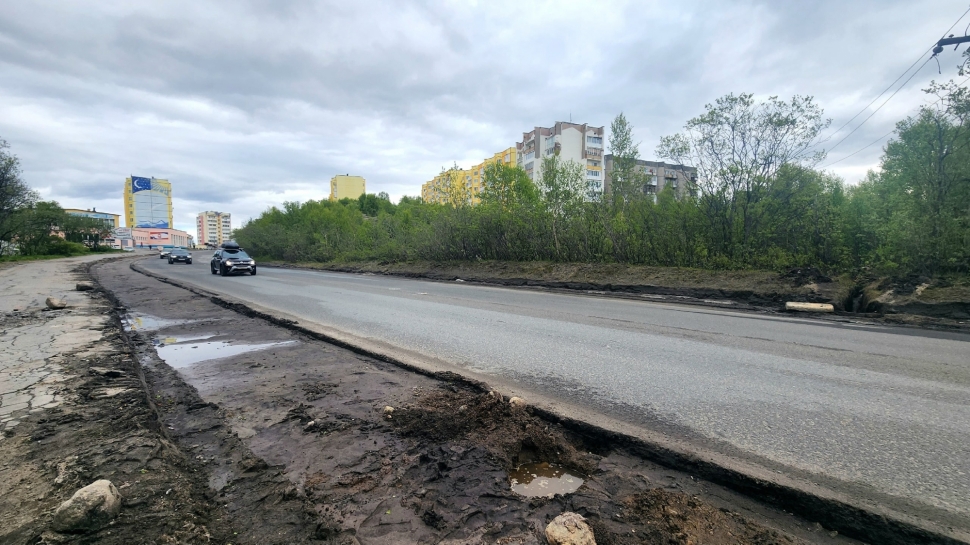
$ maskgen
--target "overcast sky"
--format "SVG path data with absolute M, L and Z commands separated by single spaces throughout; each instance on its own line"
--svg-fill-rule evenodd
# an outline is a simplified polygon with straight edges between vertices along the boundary
M 770 96 L 812 95 L 834 121 L 830 133 L 862 109 L 937 40 L 968 8 L 966 0 L 701 2 L 550 1 L 330 2 L 231 1 L 73 1 L 8 0 L 0 12 L 0 135 L 21 159 L 25 179 L 44 196 L 66 206 L 122 213 L 122 183 L 128 175 L 154 176 L 172 181 L 176 226 L 194 233 L 194 215 L 203 209 L 232 212 L 234 226 L 277 203 L 326 198 L 334 173 L 362 174 L 369 192 L 387 191 L 393 198 L 419 194 L 421 184 L 452 163 L 467 167 L 516 142 L 526 130 L 564 120 L 607 126 L 620 110 L 633 122 L 642 158 L 652 159 L 659 137 L 676 132 L 715 98 L 731 92 Z M 829 156 L 827 164 L 871 143 L 928 100 L 920 90 L 931 80 L 955 79 L 959 53 L 949 48 L 941 56 L 942 76 L 932 60 L 895 98 Z M 882 142 L 830 168 L 852 184 L 878 164 Z M 970 15 L 951 32 L 963 35 Z M 834 145 L 854 124 L 830 141 Z

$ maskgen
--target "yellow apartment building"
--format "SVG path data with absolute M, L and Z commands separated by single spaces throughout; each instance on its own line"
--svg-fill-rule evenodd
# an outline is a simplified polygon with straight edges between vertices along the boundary
M 334 201 L 346 198 L 355 199 L 366 193 L 366 183 L 364 178 L 360 176 L 352 176 L 348 174 L 344 175 L 337 175 L 332 178 L 330 182 L 330 193 L 329 200 Z
M 421 195 L 424 202 L 445 204 L 449 202 L 449 193 L 448 188 L 452 181 L 452 175 L 455 182 L 464 184 L 473 205 L 480 202 L 479 194 L 484 188 L 484 174 L 486 167 L 494 163 L 500 163 L 514 166 L 517 162 L 517 152 L 515 147 L 511 147 L 494 154 L 482 162 L 467 169 L 461 169 L 442 172 L 431 180 L 422 185 Z

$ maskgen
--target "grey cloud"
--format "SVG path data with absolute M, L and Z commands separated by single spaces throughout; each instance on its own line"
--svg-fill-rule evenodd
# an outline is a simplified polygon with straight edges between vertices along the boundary
M 202 2 L 124 3 L 77 2 L 13 3 L 0 21 L 0 131 L 22 158 L 28 181 L 65 205 L 120 210 L 121 180 L 132 173 L 172 179 L 179 225 L 191 230 L 196 211 L 214 208 L 233 212 L 236 222 L 284 200 L 326 197 L 328 178 L 337 173 L 361 173 L 372 191 L 417 195 L 420 184 L 454 161 L 467 165 L 515 142 L 523 130 L 568 118 L 605 126 L 621 110 L 636 126 L 642 155 L 650 157 L 660 136 L 676 131 L 706 103 L 730 91 L 763 95 L 813 94 L 838 126 L 873 98 L 967 7 L 954 1 L 690 2 L 667 5 L 626 2 L 473 3 L 327 2 L 286 3 L 253 0 L 229 3 Z M 878 137 L 923 101 L 919 94 L 907 90 L 832 155 L 836 160 Z M 858 171 L 877 163 L 880 144 L 837 165 L 851 182 Z M 928 68 L 909 85 L 916 90 L 935 75 Z

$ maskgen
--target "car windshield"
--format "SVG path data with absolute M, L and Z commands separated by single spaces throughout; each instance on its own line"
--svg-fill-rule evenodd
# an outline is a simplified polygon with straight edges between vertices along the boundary
M 241 250 L 225 250 L 225 257 L 228 259 L 251 259 L 245 251 Z
M 174 255 L 188 255 L 188 251 L 183 249 L 177 249 L 170 252 Z

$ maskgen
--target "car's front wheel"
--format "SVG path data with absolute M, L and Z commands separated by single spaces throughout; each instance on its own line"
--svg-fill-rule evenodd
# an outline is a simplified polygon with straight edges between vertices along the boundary
M 192 264 L 192 260 L 190 259 L 186 261 L 186 264 L 190 265 Z
M 256 268 L 254 265 L 251 270 L 251 275 L 256 275 L 257 273 Z
M 215 267 L 210 264 L 210 270 L 212 275 L 218 274 L 218 272 Z
M 172 259 L 169 259 L 168 262 L 168 264 L 172 264 L 174 263 Z
M 228 272 L 225 266 L 224 265 L 220 265 L 219 270 L 219 274 L 222 276 L 227 276 L 228 274 Z

